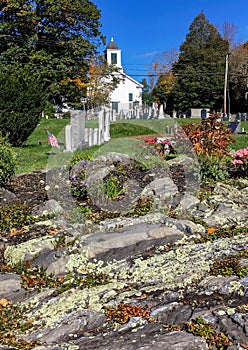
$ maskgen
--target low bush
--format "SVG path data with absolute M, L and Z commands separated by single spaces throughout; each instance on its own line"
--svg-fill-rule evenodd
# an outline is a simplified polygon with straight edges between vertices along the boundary
M 0 136 L 0 187 L 4 184 L 9 181 L 11 177 L 15 172 L 15 157 L 14 152 L 11 146 L 6 140 L 6 138 Z
M 208 118 L 202 119 L 201 124 L 190 123 L 184 126 L 184 130 L 191 142 L 192 142 L 193 148 L 197 153 L 199 155 L 204 155 L 209 156 L 213 154 L 225 155 L 229 154 L 229 147 L 230 143 L 235 142 L 230 128 L 227 128 L 227 125 L 219 120 L 219 114 L 213 114 Z
M 229 160 L 228 159 L 230 152 L 230 145 L 234 140 L 232 133 L 225 123 L 219 121 L 219 115 L 215 114 L 210 116 L 210 117 L 202 120 L 200 124 L 191 123 L 184 126 L 184 131 L 191 142 L 194 150 L 196 152 L 201 168 L 200 174 L 201 178 L 200 180 L 204 182 L 211 180 L 217 181 L 222 180 L 229 176 L 228 167 Z
M 16 228 L 20 228 L 23 226 L 30 224 L 31 220 L 32 220 L 30 210 L 26 205 L 11 203 L 5 206 L 0 206 L 0 233 L 5 232 L 9 232 L 11 229 Z
M 210 180 L 218 181 L 222 181 L 228 178 L 229 177 L 229 173 L 228 168 L 229 158 L 226 156 L 224 156 L 216 154 L 213 154 L 208 156 L 204 155 L 201 155 L 199 159 L 200 167 L 200 180 L 203 182 L 207 182 Z

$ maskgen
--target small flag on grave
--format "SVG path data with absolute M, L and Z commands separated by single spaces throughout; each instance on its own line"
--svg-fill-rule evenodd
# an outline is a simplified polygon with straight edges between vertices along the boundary
M 52 147 L 59 147 L 58 141 L 56 137 L 51 133 L 48 131 L 47 130 L 48 140 L 49 142 Z

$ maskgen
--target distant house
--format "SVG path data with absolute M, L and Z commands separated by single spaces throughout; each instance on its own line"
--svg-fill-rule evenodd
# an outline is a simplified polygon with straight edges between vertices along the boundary
M 111 108 L 117 112 L 119 112 L 122 110 L 128 110 L 132 109 L 137 105 L 141 106 L 142 102 L 142 89 L 143 85 L 135 80 L 124 72 L 121 61 L 121 51 L 116 44 L 112 38 L 106 48 L 104 52 L 105 58 L 109 64 L 115 64 L 119 69 L 119 73 L 117 73 L 121 75 L 121 80 L 116 89 L 111 93 L 110 98 L 111 104 Z

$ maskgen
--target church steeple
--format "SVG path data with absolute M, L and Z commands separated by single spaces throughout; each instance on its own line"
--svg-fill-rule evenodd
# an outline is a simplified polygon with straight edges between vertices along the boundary
M 105 58 L 109 64 L 115 64 L 117 67 L 122 69 L 121 60 L 121 50 L 120 50 L 112 37 L 104 52 L 105 54 Z

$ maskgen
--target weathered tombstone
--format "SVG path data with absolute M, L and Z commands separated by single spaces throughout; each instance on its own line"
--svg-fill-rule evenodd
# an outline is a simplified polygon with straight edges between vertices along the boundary
M 246 113 L 241 113 L 241 121 L 246 121 Z
M 240 132 L 240 122 L 238 121 L 234 121 L 236 122 L 230 122 L 227 127 L 227 128 L 231 129 L 232 133 L 236 133 Z
M 104 141 L 109 141 L 110 139 L 110 117 L 109 113 L 104 111 L 103 118 L 104 116 L 103 131 L 104 137 Z
M 235 121 L 241 121 L 241 114 L 239 111 L 236 115 L 236 117 Z
M 82 147 L 83 143 L 84 143 L 85 127 L 85 113 L 79 110 L 73 110 L 75 111 L 71 111 L 71 114 L 70 123 L 72 127 L 72 149 L 75 150 L 81 147 Z
M 229 117 L 227 113 L 223 113 L 222 117 L 222 121 L 229 121 Z
M 66 125 L 65 130 L 65 142 L 66 146 L 65 151 L 69 152 L 73 151 L 72 146 L 72 126 L 70 125 Z
M 93 145 L 98 145 L 99 143 L 99 139 L 98 128 L 94 128 L 93 131 Z
M 206 119 L 207 117 L 207 110 L 206 109 L 202 109 L 201 112 L 201 119 Z
M 159 119 L 164 119 L 164 116 L 163 105 L 160 105 L 158 115 L 159 113 L 158 118 Z
M 153 108 L 149 107 L 148 114 L 148 118 L 146 119 L 152 119 L 152 109 Z

